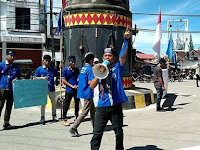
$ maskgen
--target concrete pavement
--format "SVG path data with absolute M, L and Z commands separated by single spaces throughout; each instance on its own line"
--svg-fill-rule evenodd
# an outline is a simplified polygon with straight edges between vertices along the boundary
M 196 87 L 195 81 L 186 80 L 183 82 L 179 82 L 169 83 L 168 88 L 169 97 L 165 101 L 163 98 L 162 102 L 166 109 L 171 106 L 166 112 L 155 112 L 155 103 L 145 108 L 124 111 L 124 145 L 126 150 L 151 150 L 168 149 L 172 150 L 185 148 L 190 149 L 200 146 L 200 95 L 199 88 Z M 88 119 L 79 126 L 78 130 L 82 136 L 77 138 L 70 136 L 69 131 L 70 127 L 65 127 L 61 125 L 61 122 L 47 122 L 46 125 L 40 125 L 38 122 L 40 118 L 40 107 L 32 107 L 23 109 L 13 110 L 11 118 L 11 124 L 15 125 L 19 128 L 11 130 L 0 130 L 0 149 L 3 150 L 77 150 L 90 150 L 90 142 L 92 135 L 92 127 Z M 112 132 L 112 127 L 109 122 L 102 140 L 101 150 L 114 150 L 115 146 L 115 138 L 113 130 Z M 151 88 L 155 93 L 155 90 L 152 83 L 136 83 L 135 85 L 139 87 Z M 51 119 L 51 110 L 47 109 L 46 114 L 46 120 Z M 0 125 L 4 124 L 2 117 L 0 120 Z M 73 116 L 73 112 L 69 112 L 69 115 Z M 57 111 L 58 117 L 60 114 L 59 109 Z M 68 120 L 72 123 L 73 119 Z M 1 115 L 4 116 L 4 110 Z

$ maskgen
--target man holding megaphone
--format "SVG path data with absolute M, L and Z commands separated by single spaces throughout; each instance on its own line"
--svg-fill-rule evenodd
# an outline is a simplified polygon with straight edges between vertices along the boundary
M 100 79 L 101 79 L 99 91 L 99 99 L 96 110 L 95 116 L 94 129 L 93 136 L 91 142 L 91 149 L 94 150 L 98 150 L 100 147 L 102 136 L 107 123 L 110 120 L 114 128 L 115 133 L 116 137 L 116 149 L 118 150 L 122 150 L 124 149 L 123 144 L 123 120 L 122 103 L 128 100 L 126 96 L 123 88 L 122 79 L 122 74 L 126 60 L 127 53 L 128 47 L 128 40 L 131 36 L 131 32 L 130 31 L 129 26 L 127 26 L 126 31 L 124 35 L 124 41 L 119 56 L 119 60 L 116 62 L 118 56 L 116 51 L 112 48 L 108 48 L 104 49 L 103 59 L 103 63 L 93 67 L 94 76 Z

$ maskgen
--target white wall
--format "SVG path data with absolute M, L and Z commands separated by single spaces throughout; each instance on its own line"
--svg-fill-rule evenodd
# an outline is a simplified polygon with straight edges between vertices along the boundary
M 39 32 L 39 0 L 10 0 L 12 1 L 7 1 L 6 5 L 6 9 L 7 21 L 6 26 L 8 30 L 15 30 L 15 8 L 17 7 L 26 8 L 30 8 L 31 18 L 30 22 L 31 26 L 30 27 L 30 31 Z M 25 31 L 27 31 L 26 29 Z

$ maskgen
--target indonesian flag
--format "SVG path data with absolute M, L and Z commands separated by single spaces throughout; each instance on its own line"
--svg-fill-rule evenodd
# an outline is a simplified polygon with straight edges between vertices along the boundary
M 62 0 L 63 9 L 64 8 L 66 7 L 66 0 Z
M 157 25 L 156 32 L 153 43 L 153 47 L 152 47 L 155 52 L 157 53 L 158 57 L 160 57 L 160 48 L 162 35 L 161 30 L 161 10 L 159 10 L 159 15 Z

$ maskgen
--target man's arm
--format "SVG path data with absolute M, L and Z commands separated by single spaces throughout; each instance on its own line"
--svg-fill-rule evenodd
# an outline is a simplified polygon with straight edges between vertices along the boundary
M 72 85 L 64 78 L 62 78 L 62 82 L 66 85 L 72 88 L 76 89 L 78 86 L 76 85 Z
M 120 63 L 121 66 L 125 64 L 126 60 L 127 53 L 128 47 L 128 40 L 131 36 L 131 33 L 129 27 L 128 25 L 124 34 L 124 40 L 121 51 L 120 50 L 120 55 L 119 59 Z
M 158 80 L 161 86 L 162 86 L 162 90 L 164 91 L 165 90 L 164 83 L 162 76 L 160 76 L 162 75 L 158 76 Z M 162 71 L 161 72 L 162 74 Z
M 95 77 L 94 79 L 89 81 L 88 84 L 89 84 L 91 89 L 93 89 L 97 86 L 98 82 L 98 78 Z

